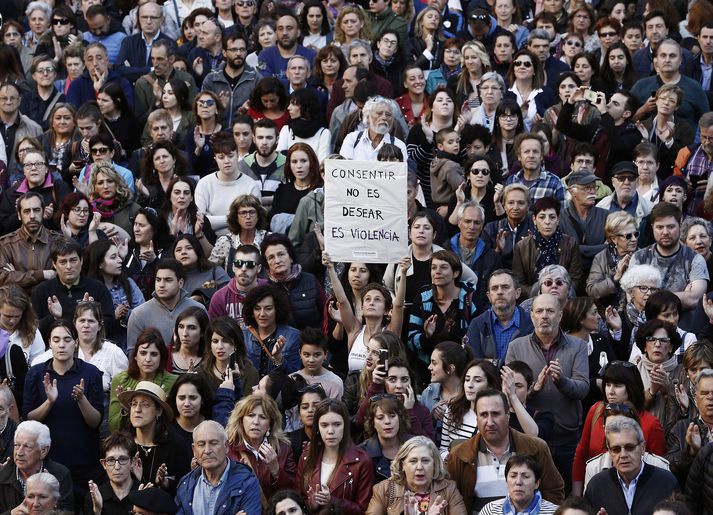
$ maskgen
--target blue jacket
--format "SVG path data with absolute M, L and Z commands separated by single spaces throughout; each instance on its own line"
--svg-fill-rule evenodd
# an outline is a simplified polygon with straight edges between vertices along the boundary
M 84 103 L 88 101 L 95 101 L 96 97 L 93 82 L 89 75 L 88 71 L 85 70 L 83 74 L 72 82 L 67 93 L 67 101 L 78 108 Z M 127 80 L 119 75 L 114 70 L 108 70 L 107 82 L 118 81 L 126 97 L 131 110 L 134 110 L 134 103 L 133 88 Z
M 652 52 L 649 44 L 643 48 L 635 52 L 632 56 L 633 69 L 637 80 L 644 78 L 653 74 Z M 694 58 L 692 53 L 686 48 L 681 48 L 681 55 L 682 61 L 679 69 L 682 75 L 692 77 L 694 68 Z
M 230 461 L 228 475 L 225 483 L 221 489 L 215 507 L 214 515 L 233 515 L 242 510 L 249 514 L 259 514 L 262 510 L 260 485 L 256 477 L 249 468 L 241 463 Z M 202 473 L 202 468 L 197 467 L 182 478 L 178 487 L 175 502 L 178 507 L 177 515 L 193 515 L 192 505 L 194 492 Z
M 116 62 L 115 71 L 120 75 L 127 78 L 131 83 L 135 83 L 142 75 L 150 73 L 152 67 L 150 57 L 147 53 L 147 46 L 141 32 L 130 35 L 122 40 Z M 174 42 L 169 37 L 160 31 L 155 41 L 164 40 Z M 123 64 L 128 60 L 129 66 Z
M 290 374 L 302 368 L 302 364 L 299 355 L 300 332 L 293 327 L 286 325 L 278 325 L 275 334 L 284 336 L 287 340 L 285 345 L 282 350 L 283 364 L 286 373 Z M 248 357 L 260 374 L 260 362 L 261 356 L 264 352 L 261 345 L 250 332 L 247 328 L 243 332 Z M 276 368 L 272 362 L 268 360 L 268 373 Z
M 500 360 L 500 356 L 498 356 L 497 347 L 492 330 L 491 317 L 492 309 L 489 309 L 471 321 L 467 333 L 468 342 L 472 349 L 476 358 L 483 358 L 493 360 Z M 518 305 L 515 309 L 519 312 L 520 320 L 520 327 L 512 339 L 529 334 L 534 331 L 530 314 Z

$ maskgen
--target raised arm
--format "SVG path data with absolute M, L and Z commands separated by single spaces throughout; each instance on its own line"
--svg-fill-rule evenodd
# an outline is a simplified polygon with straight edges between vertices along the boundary
M 401 334 L 403 322 L 406 291 L 407 276 L 407 272 L 410 267 L 411 263 L 410 255 L 401 258 L 399 265 L 400 279 L 397 283 L 396 289 L 396 293 L 393 304 L 392 315 L 388 328 L 397 334 Z
M 332 285 L 334 295 L 336 299 L 342 325 L 349 336 L 361 328 L 361 323 L 356 317 L 337 274 L 328 252 L 322 252 L 322 264 L 327 269 Z M 353 343 L 349 337 L 350 342 L 349 347 Z

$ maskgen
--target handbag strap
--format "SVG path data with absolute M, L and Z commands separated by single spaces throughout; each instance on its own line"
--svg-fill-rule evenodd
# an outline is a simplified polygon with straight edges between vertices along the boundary
M 270 351 L 269 351 L 264 342 L 260 337 L 258 333 L 254 328 L 249 326 L 248 331 L 253 335 L 260 345 L 262 349 L 271 360 L 276 367 L 277 365 L 276 360 Z

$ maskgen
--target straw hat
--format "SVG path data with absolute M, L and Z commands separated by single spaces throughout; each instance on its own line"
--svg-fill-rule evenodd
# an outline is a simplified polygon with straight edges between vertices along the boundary
M 142 395 L 151 398 L 161 406 L 165 420 L 170 422 L 175 417 L 171 406 L 166 403 L 166 394 L 160 386 L 150 381 L 141 381 L 136 385 L 135 389 L 123 392 L 117 397 L 122 407 L 128 410 L 133 399 L 137 395 Z

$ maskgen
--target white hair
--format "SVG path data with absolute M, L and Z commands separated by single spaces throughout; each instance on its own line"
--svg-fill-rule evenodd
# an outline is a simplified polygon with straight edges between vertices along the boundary
M 642 285 L 643 282 L 649 283 L 654 282 L 656 287 L 660 288 L 662 284 L 662 276 L 660 270 L 653 265 L 645 264 L 630 266 L 620 279 L 620 287 L 627 293 L 627 297 L 629 297 L 629 291 L 635 287 Z
M 31 483 L 39 483 L 47 485 L 53 498 L 57 501 L 60 499 L 60 484 L 58 480 L 55 476 L 48 472 L 40 472 L 34 474 L 28 478 L 26 483 L 28 487 Z
M 606 442 L 608 448 L 608 436 L 611 434 L 617 434 L 628 431 L 636 432 L 638 443 L 642 443 L 645 441 L 642 429 L 639 423 L 634 419 L 626 417 L 619 417 L 605 425 Z
M 45 425 L 37 421 L 29 420 L 20 423 L 17 427 L 15 433 L 15 437 L 20 433 L 25 433 L 36 437 L 38 445 L 42 448 L 51 446 L 51 437 L 49 428 Z
M 382 96 L 377 95 L 370 98 L 366 101 L 362 110 L 362 119 L 365 127 L 369 128 L 369 118 L 373 110 L 379 105 L 384 105 L 388 106 L 393 116 L 396 111 L 394 109 L 394 105 L 391 100 L 386 98 Z
M 462 219 L 467 208 L 474 208 L 480 213 L 482 221 L 486 220 L 485 219 L 485 213 L 483 208 L 480 203 L 475 200 L 470 199 L 466 201 L 459 206 L 456 211 L 456 216 L 459 224 Z
M 49 21 L 52 14 L 52 10 L 48 4 L 38 0 L 36 0 L 29 3 L 26 9 L 25 13 L 28 18 L 30 17 L 32 12 L 38 10 L 42 11 L 45 15 Z

